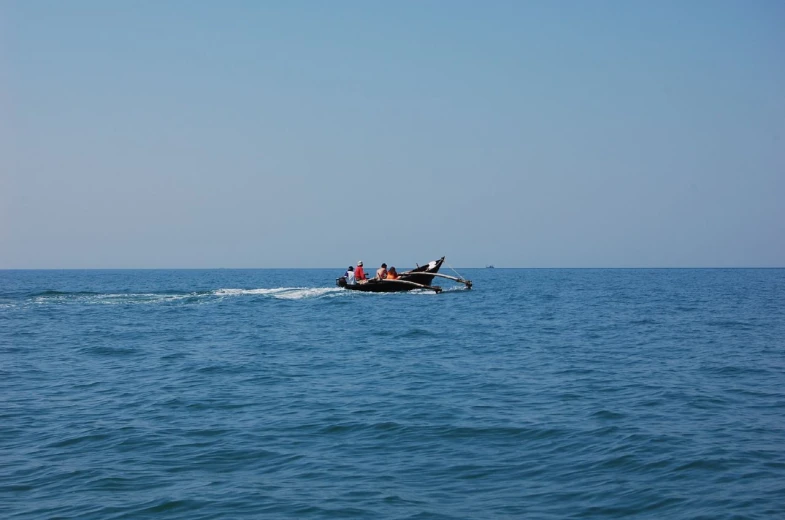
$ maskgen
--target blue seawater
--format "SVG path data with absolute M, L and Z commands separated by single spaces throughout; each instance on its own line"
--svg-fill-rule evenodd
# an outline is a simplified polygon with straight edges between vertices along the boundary
M 619 518 L 785 519 L 785 269 L 612 270 L 480 269 L 461 271 L 476 284 L 471 292 L 458 287 L 443 293 L 361 294 L 334 287 L 340 269 L 276 270 L 0 271 L 0 518 L 12 519 L 392 518 L 396 519 Z

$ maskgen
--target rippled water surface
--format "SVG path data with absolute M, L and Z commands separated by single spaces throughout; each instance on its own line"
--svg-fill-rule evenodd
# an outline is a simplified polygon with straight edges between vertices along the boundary
M 470 292 L 443 282 L 445 293 L 358 294 L 333 287 L 338 270 L 0 271 L 0 518 L 554 518 L 785 518 L 785 270 L 460 270 L 476 284 Z

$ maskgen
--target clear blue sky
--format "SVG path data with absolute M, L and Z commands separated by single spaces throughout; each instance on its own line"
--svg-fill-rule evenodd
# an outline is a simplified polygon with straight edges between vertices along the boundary
M 407 267 L 445 254 L 454 266 L 571 267 L 785 266 L 785 1 L 631 1 L 455 2 L 70 1 L 0 0 L 0 268 L 295 267 L 344 267 L 362 258 L 371 267 L 383 261 Z

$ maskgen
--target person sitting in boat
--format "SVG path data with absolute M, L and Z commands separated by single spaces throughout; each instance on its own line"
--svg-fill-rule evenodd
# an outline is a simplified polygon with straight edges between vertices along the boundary
M 363 261 L 358 261 L 357 267 L 354 271 L 355 279 L 357 283 L 364 283 L 368 280 L 364 272 L 363 265 Z
M 387 274 L 386 279 L 389 280 L 395 280 L 399 278 L 399 276 L 397 272 L 395 267 L 391 266 L 388 271 Z
M 386 263 L 382 263 L 380 268 L 377 270 L 375 279 L 376 278 L 378 280 L 382 280 L 387 278 L 387 265 Z
M 354 285 L 356 282 L 354 270 L 353 266 L 349 266 L 344 276 L 345 280 L 346 278 L 346 283 L 350 285 Z

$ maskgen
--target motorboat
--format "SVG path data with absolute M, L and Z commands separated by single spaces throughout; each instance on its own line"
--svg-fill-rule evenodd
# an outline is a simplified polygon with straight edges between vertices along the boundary
M 366 292 L 399 292 L 419 289 L 433 291 L 437 293 L 442 292 L 442 287 L 431 285 L 434 278 L 440 278 L 449 279 L 465 285 L 467 289 L 472 289 L 472 281 L 461 278 L 442 274 L 438 272 L 445 260 L 445 256 L 421 266 L 419 265 L 413 269 L 400 273 L 398 279 L 370 279 L 364 282 L 349 284 L 344 276 L 336 279 L 336 285 L 345 289 Z

